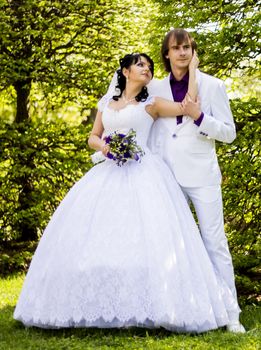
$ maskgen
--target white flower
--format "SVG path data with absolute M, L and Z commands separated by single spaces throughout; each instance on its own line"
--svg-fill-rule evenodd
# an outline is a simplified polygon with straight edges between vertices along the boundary
M 91 155 L 91 159 L 93 163 L 94 164 L 101 163 L 99 162 L 105 161 L 106 158 L 101 151 L 99 151 L 95 152 L 95 153 Z

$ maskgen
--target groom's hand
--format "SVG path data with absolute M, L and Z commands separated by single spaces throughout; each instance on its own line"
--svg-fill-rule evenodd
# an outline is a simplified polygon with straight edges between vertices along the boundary
M 201 113 L 201 109 L 199 97 L 197 97 L 196 101 L 193 101 L 189 95 L 187 94 L 185 98 L 181 103 L 183 111 L 183 114 L 186 115 L 190 116 L 193 120 L 197 120 L 200 117 Z
M 189 71 L 191 72 L 195 71 L 198 67 L 199 63 L 199 59 L 197 55 L 197 51 L 196 53 L 195 49 L 191 60 L 189 64 Z

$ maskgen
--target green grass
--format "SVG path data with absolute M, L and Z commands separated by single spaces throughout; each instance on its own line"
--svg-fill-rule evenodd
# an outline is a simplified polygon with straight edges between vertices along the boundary
M 111 330 L 87 329 L 75 329 L 43 330 L 35 328 L 26 328 L 19 322 L 15 321 L 12 317 L 15 304 L 22 286 L 24 276 L 18 276 L 5 279 L 0 279 L 0 350 L 43 350 L 47 349 L 60 350 L 93 349 L 97 350 L 114 349 L 124 350 L 129 349 L 141 350 L 146 349 L 165 350 L 169 349 L 176 350 L 176 349 L 193 350 L 209 349 L 213 350 L 222 349 L 222 350 L 241 349 L 255 350 L 260 348 L 261 336 L 261 315 L 260 308 L 254 305 L 245 307 L 241 315 L 241 320 L 247 330 L 247 334 L 231 334 L 222 329 L 199 335 L 175 334 L 162 329 L 158 330 L 150 330 L 134 328 L 126 330 L 115 329 Z

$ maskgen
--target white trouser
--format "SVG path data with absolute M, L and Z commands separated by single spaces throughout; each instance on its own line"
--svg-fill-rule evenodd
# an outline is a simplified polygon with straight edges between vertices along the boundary
M 192 202 L 196 212 L 199 224 L 201 235 L 208 254 L 213 265 L 219 274 L 225 281 L 229 287 L 235 298 L 237 301 L 237 295 L 235 285 L 234 271 L 233 267 L 232 260 L 224 230 L 223 205 L 222 200 L 221 185 L 214 185 L 216 186 L 194 187 L 181 187 L 182 190 L 186 198 Z M 239 314 L 237 313 L 231 316 L 231 321 L 237 319 Z

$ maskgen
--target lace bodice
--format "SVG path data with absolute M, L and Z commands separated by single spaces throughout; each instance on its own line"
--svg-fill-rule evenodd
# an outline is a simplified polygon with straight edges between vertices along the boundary
M 109 101 L 104 105 L 102 119 L 104 127 L 104 135 L 107 135 L 115 131 L 125 133 L 132 129 L 136 130 L 136 136 L 138 144 L 144 147 L 146 146 L 150 130 L 154 120 L 146 111 L 145 106 L 153 103 L 153 98 L 151 97 L 144 102 L 140 102 L 136 105 L 132 104 L 127 105 L 125 108 L 118 110 L 112 109 L 109 105 Z

